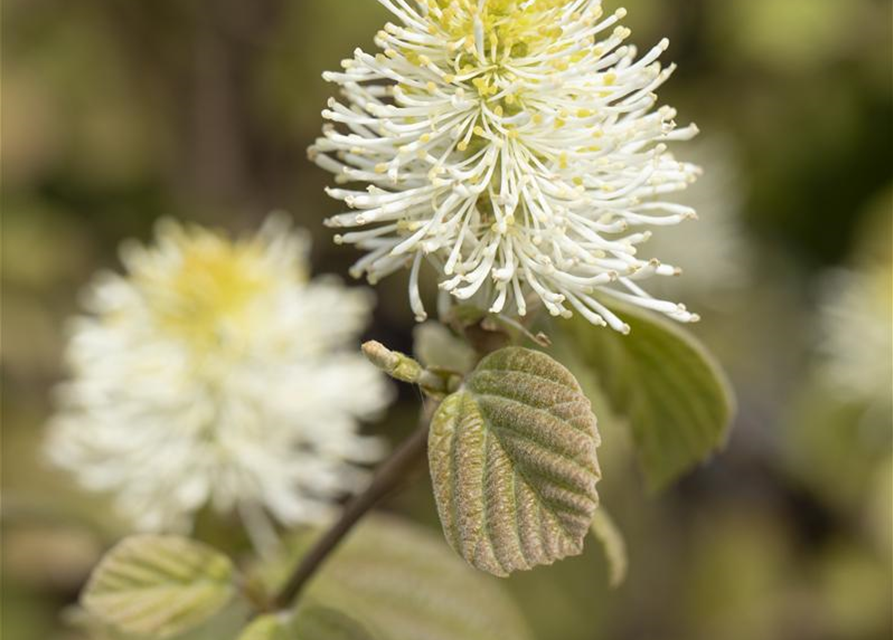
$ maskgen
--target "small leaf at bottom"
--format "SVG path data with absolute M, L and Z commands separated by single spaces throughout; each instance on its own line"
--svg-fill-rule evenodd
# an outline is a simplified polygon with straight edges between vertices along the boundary
M 267 614 L 256 619 L 243 630 L 238 640 L 374 640 L 373 636 L 358 622 L 349 616 L 335 609 L 314 604 L 300 606 L 296 614 Z
M 139 535 L 125 538 L 105 556 L 94 571 L 82 596 L 82 604 L 87 611 L 98 619 L 125 632 L 162 638 L 177 634 L 198 625 L 222 608 L 232 598 L 234 569 L 229 559 L 209 546 L 178 536 Z

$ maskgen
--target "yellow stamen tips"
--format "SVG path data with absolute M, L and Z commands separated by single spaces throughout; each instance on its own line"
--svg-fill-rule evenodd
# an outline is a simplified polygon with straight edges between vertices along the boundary
M 431 138 L 431 136 L 429 133 L 425 133 L 420 136 L 420 140 L 422 143 L 426 143 L 430 142 Z
M 519 135 L 518 131 L 517 130 L 513 128 L 509 128 L 508 131 L 508 135 L 509 139 L 514 140 L 518 139 Z
M 616 83 L 617 77 L 614 72 L 608 72 L 603 76 L 603 81 L 606 86 L 611 86 Z
M 435 92 L 437 88 L 436 84 L 432 81 L 430 81 L 426 84 L 426 88 L 429 92 L 433 93 Z
M 475 126 L 473 130 L 473 132 L 476 136 L 480 137 L 484 137 L 485 133 L 484 129 L 480 126 Z
M 393 49 L 390 48 L 385 50 L 384 54 L 389 58 L 393 59 L 397 57 L 399 55 L 397 51 Z
M 535 113 L 532 117 L 532 119 L 533 123 L 538 125 L 543 123 L 543 117 L 541 113 Z
M 579 109 L 576 114 L 578 118 L 587 118 L 591 117 L 593 114 L 592 110 L 586 109 Z
M 457 144 L 457 148 L 459 151 L 463 151 L 467 150 L 468 146 L 467 142 L 463 140 Z
M 376 173 L 382 174 L 387 172 L 388 167 L 386 163 L 380 163 L 376 165 L 374 169 Z
M 516 96 L 510 93 L 505 96 L 505 100 L 506 104 L 510 105 L 514 105 L 516 101 Z
M 578 176 L 577 176 L 573 178 L 573 183 L 577 186 L 583 186 L 583 181 L 582 177 Z
M 504 112 L 502 106 L 498 105 L 494 108 L 494 112 L 497 117 L 502 117 Z
M 561 169 L 566 169 L 568 166 L 568 157 L 566 152 L 562 152 L 559 157 L 559 165 Z
M 443 77 L 444 82 L 448 84 L 452 84 L 455 80 L 456 79 L 455 75 L 451 74 L 445 74 Z
M 556 129 L 560 129 L 566 125 L 566 121 L 558 117 L 555 121 L 554 126 Z

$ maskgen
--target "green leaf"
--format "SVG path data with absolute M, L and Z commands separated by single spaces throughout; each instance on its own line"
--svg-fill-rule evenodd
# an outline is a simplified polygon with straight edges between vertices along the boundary
M 445 399 L 434 416 L 429 437 L 429 462 L 439 514 L 446 538 L 453 549 L 474 566 L 499 577 L 580 553 L 598 503 L 596 488 L 600 475 L 596 454 L 599 437 L 590 404 L 571 372 L 544 353 L 510 346 L 486 357 L 466 380 L 465 388 Z
M 599 540 L 603 547 L 609 570 L 609 579 L 611 587 L 617 587 L 625 580 L 628 568 L 628 559 L 625 540 L 622 533 L 606 510 L 602 507 L 596 513 L 591 526 L 591 530 L 594 536 Z
M 289 636 L 290 617 L 273 614 L 265 614 L 252 621 L 242 632 L 239 636 L 238 640 L 287 640 Z
M 413 331 L 414 349 L 416 356 L 425 367 L 436 367 L 464 374 L 473 368 L 477 359 L 475 352 L 466 342 L 458 338 L 445 326 L 437 322 L 430 321 L 417 325 Z
M 569 343 L 581 362 L 595 373 L 616 411 L 629 420 L 639 459 L 650 489 L 657 490 L 663 488 L 707 457 L 725 443 L 734 411 L 734 398 L 725 374 L 705 347 L 689 333 L 670 321 L 634 307 L 614 304 L 615 309 L 632 328 L 628 336 L 591 325 L 583 319 L 574 319 L 563 324 L 570 329 Z
M 99 620 L 124 632 L 161 638 L 171 636 L 198 625 L 222 608 L 233 596 L 234 567 L 228 558 L 210 547 L 185 538 L 173 536 L 140 535 L 126 538 L 110 551 L 94 570 L 81 598 L 83 607 Z
M 244 629 L 238 640 L 375 640 L 373 636 L 358 622 L 351 617 L 337 610 L 327 607 L 312 604 L 299 607 L 296 614 L 269 614 L 259 617 Z
M 237 599 L 202 623 L 183 632 L 170 636 L 168 640 L 236 640 L 239 631 L 249 620 L 253 609 L 246 603 Z M 62 618 L 67 627 L 78 630 L 74 637 L 92 640 L 146 640 L 146 634 L 126 633 L 119 628 L 103 622 L 76 605 L 62 611 Z
M 390 640 L 492 640 L 499 638 L 531 640 L 523 616 L 495 580 L 470 568 L 447 549 L 439 535 L 417 525 L 392 517 L 373 514 L 364 518 L 330 557 L 300 597 L 346 612 L 378 637 Z M 306 532 L 292 537 L 288 542 L 295 555 L 289 561 L 272 563 L 267 567 L 266 581 L 272 588 L 283 583 L 289 570 L 310 546 L 320 532 Z

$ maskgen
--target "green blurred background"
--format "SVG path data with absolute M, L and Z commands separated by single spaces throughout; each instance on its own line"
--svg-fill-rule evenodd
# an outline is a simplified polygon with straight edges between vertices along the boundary
M 706 166 L 705 180 L 687 197 L 697 204 L 703 223 L 677 231 L 670 248 L 690 274 L 674 292 L 705 318 L 695 330 L 723 360 L 739 396 L 739 413 L 728 449 L 661 496 L 648 496 L 630 457 L 623 424 L 603 417 L 603 499 L 627 536 L 632 571 L 624 586 L 610 591 L 599 546 L 591 543 L 582 558 L 513 577 L 506 582 L 541 640 L 649 639 L 662 640 L 874 640 L 893 635 L 891 569 L 891 379 L 864 389 L 846 389 L 829 375 L 827 307 L 838 299 L 829 283 L 837 269 L 881 275 L 875 307 L 890 334 L 890 218 L 893 205 L 893 61 L 890 0 L 628 0 L 632 41 L 646 48 L 667 34 L 679 69 L 660 95 L 704 131 L 698 141 L 678 151 Z M 40 449 L 54 383 L 60 380 L 66 318 L 77 310 L 78 292 L 97 268 L 117 268 L 116 247 L 126 237 L 148 239 L 155 219 L 170 216 L 234 230 L 253 228 L 272 208 L 287 210 L 314 235 L 314 271 L 344 273 L 356 255 L 351 248 L 334 246 L 320 221 L 338 209 L 321 191 L 329 177 L 306 161 L 305 152 L 322 125 L 319 112 L 331 90 L 320 77 L 358 46 L 370 49 L 372 35 L 389 17 L 374 0 L 3 0 L 2 115 L 3 636 L 10 640 L 79 638 L 61 619 L 102 550 L 126 531 L 100 499 L 79 492 L 66 477 L 46 467 Z M 379 304 L 369 336 L 410 351 L 413 323 L 405 298 L 405 274 L 379 285 Z M 437 528 L 430 490 L 422 473 L 416 483 L 386 506 Z M 385 422 L 373 428 L 396 440 L 413 428 L 418 398 L 405 388 Z M 889 350 L 873 354 L 885 364 L 893 357 Z

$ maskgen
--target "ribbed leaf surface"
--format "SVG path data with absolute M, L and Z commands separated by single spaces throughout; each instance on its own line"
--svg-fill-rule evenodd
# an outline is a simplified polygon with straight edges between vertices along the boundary
M 138 535 L 126 538 L 107 554 L 94 571 L 82 596 L 84 609 L 99 620 L 130 634 L 149 635 L 161 638 L 182 632 L 203 622 L 227 603 L 233 595 L 233 565 L 227 557 L 201 543 L 175 536 Z
M 495 352 L 484 359 L 466 380 L 465 388 L 445 399 L 433 418 L 429 440 L 429 462 L 439 514 L 448 543 L 472 565 L 499 577 L 580 553 L 598 503 L 596 484 L 601 477 L 595 452 L 600 440 L 591 406 L 572 374 L 548 355 L 527 349 L 512 347 Z

